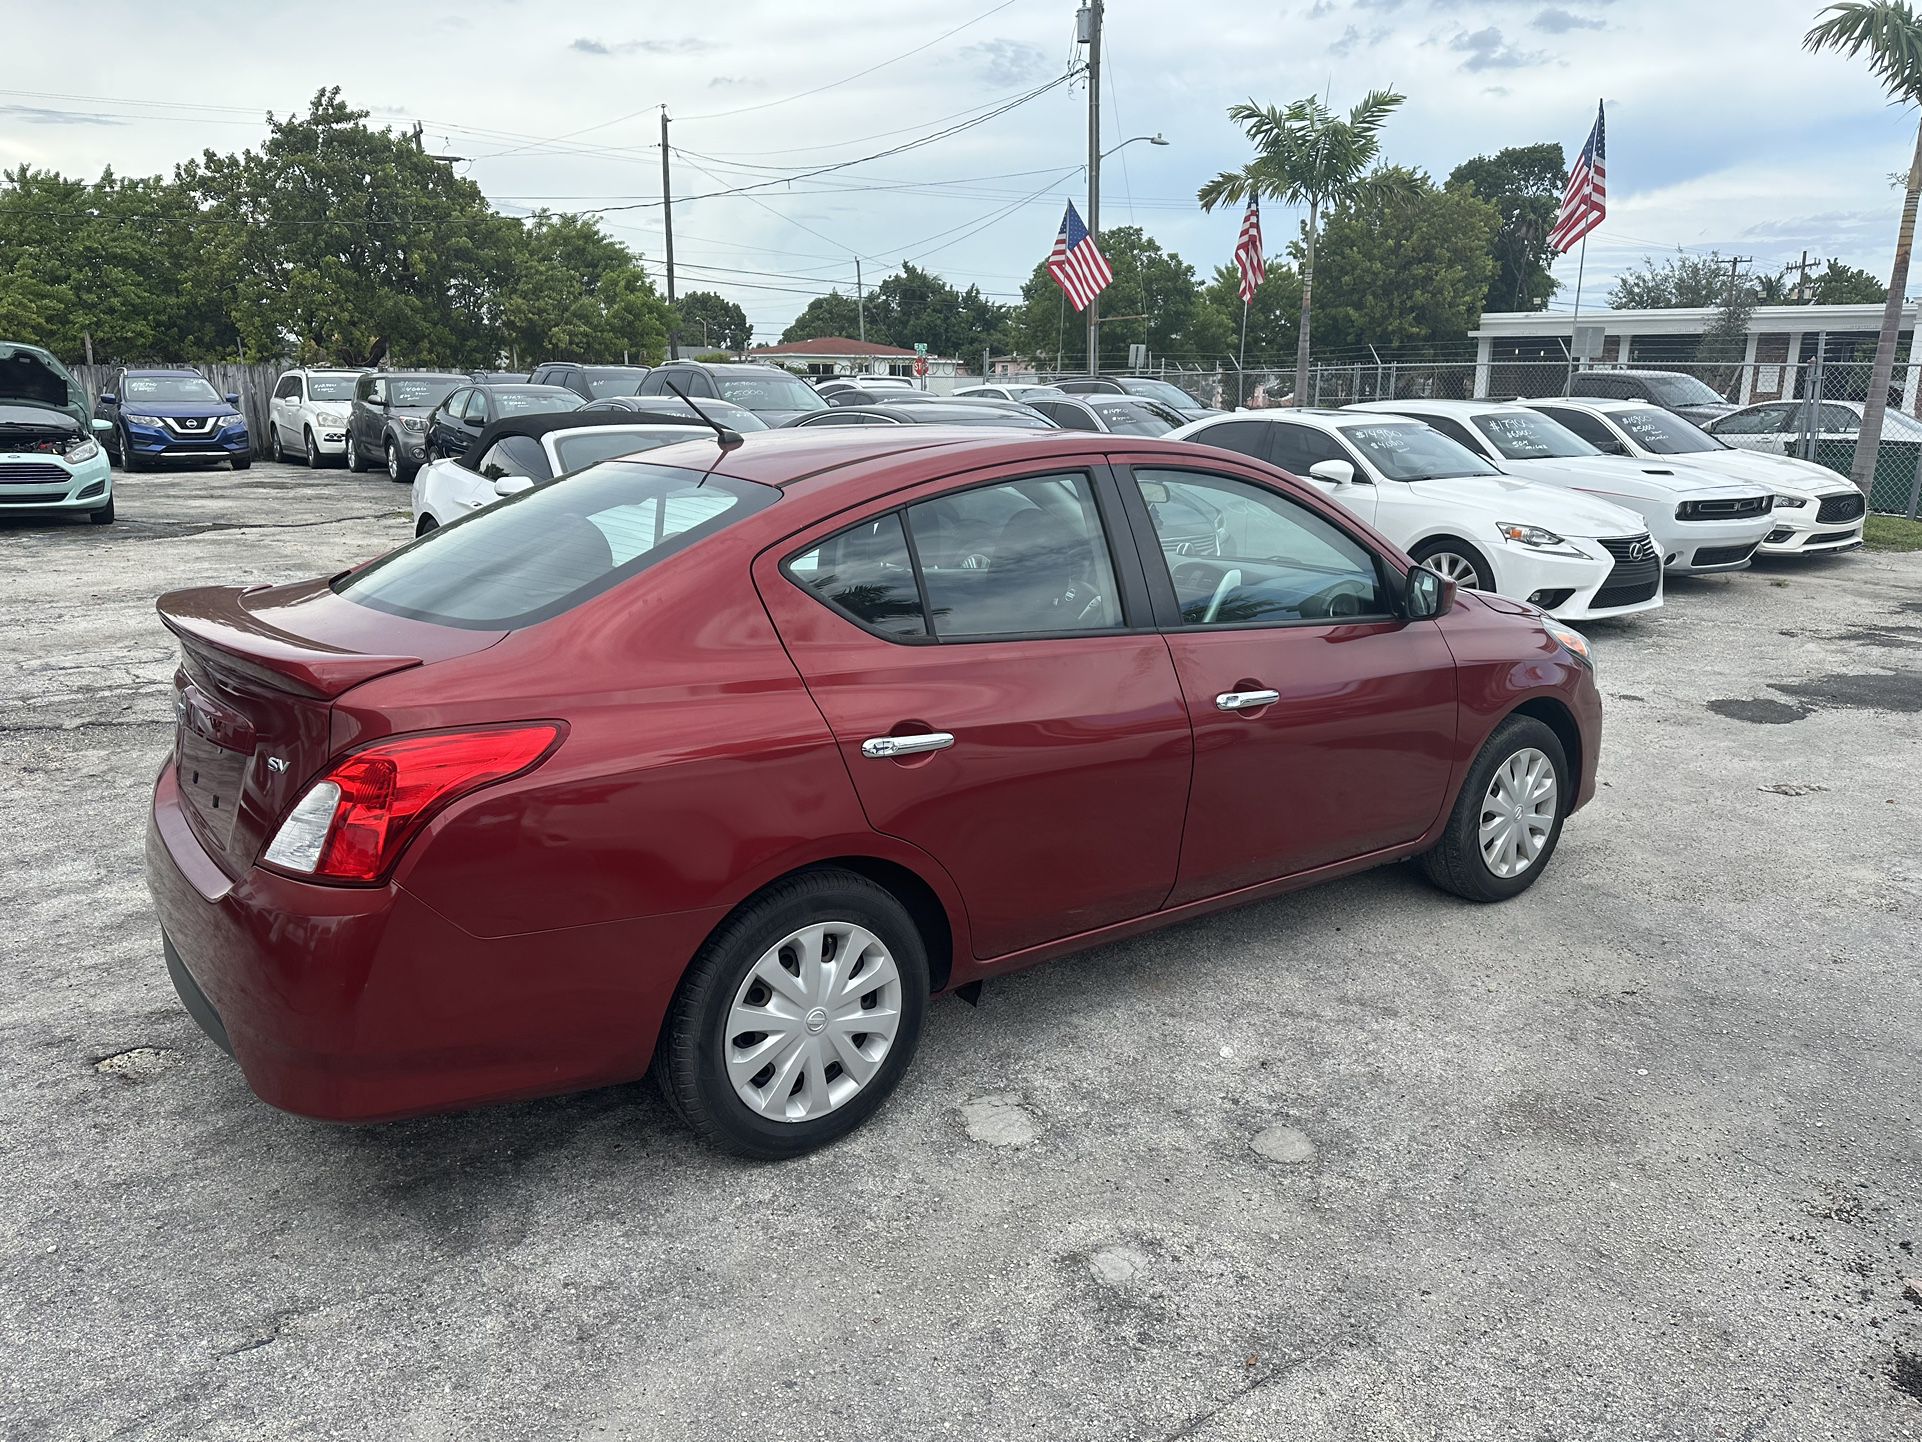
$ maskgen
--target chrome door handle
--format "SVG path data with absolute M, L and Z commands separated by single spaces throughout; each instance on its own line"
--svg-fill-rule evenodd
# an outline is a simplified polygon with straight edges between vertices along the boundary
M 1277 703 L 1280 698 L 1279 691 L 1264 689 L 1250 691 L 1222 693 L 1216 697 L 1217 709 L 1226 712 L 1258 708 Z
M 951 734 L 936 732 L 901 736 L 886 736 L 867 739 L 860 746 L 864 758 L 884 759 L 943 750 L 953 746 L 956 738 Z

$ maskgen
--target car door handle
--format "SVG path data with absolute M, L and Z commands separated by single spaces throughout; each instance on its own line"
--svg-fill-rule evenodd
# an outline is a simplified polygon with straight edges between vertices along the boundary
M 950 733 L 933 732 L 901 736 L 886 736 L 867 739 L 861 745 L 862 756 L 874 759 L 886 759 L 947 749 L 954 745 L 955 737 Z
M 1216 705 L 1219 710 L 1226 712 L 1254 709 L 1270 705 L 1279 701 L 1280 695 L 1278 691 L 1266 689 L 1223 693 L 1216 697 Z

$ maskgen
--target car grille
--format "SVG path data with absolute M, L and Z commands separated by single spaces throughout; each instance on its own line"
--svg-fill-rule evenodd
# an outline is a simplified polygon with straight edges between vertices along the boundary
M 65 484 L 72 479 L 72 473 L 59 465 L 45 462 L 25 462 L 0 466 L 0 484 Z
M 1859 491 L 1829 496 L 1822 499 L 1816 517 L 1817 523 L 1831 525 L 1860 518 L 1865 512 L 1865 497 Z
M 37 490 L 29 493 L 17 492 L 0 492 L 0 505 L 41 506 L 65 500 L 67 492 L 64 488 L 49 492 Z
M 1751 543 L 1743 545 L 1698 548 L 1693 554 L 1692 565 L 1698 567 L 1732 565 L 1749 560 L 1758 543 Z
M 1768 514 L 1773 508 L 1773 495 L 1733 498 L 1716 498 L 1684 502 L 1678 505 L 1676 515 L 1679 521 L 1698 521 L 1736 519 Z
M 224 422 L 217 417 L 161 417 L 165 428 L 174 434 L 186 438 L 197 438 L 210 437 L 216 433 Z
M 1822 544 L 1839 541 L 1856 539 L 1856 534 L 1852 529 L 1843 531 L 1819 533 L 1810 537 L 1808 544 Z
M 1604 584 L 1589 603 L 1592 609 L 1604 609 L 1635 604 L 1651 599 L 1659 592 L 1662 572 L 1661 554 L 1648 534 L 1638 536 L 1602 539 L 1600 543 L 1616 561 Z

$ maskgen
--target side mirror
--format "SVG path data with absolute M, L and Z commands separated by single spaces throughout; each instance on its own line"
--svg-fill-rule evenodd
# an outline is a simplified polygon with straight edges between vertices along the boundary
M 1404 611 L 1409 619 L 1433 619 L 1447 614 L 1454 606 L 1458 591 L 1457 583 L 1444 578 L 1424 566 L 1417 565 L 1407 573 L 1404 594 Z
M 222 397 L 227 404 L 238 409 L 240 404 L 240 397 L 238 393 L 228 393 Z
M 111 406 L 117 404 L 118 399 L 116 394 L 111 392 L 102 392 L 99 398 L 100 403 Z
M 1341 459 L 1330 459 L 1314 463 L 1309 470 L 1309 477 L 1329 482 L 1338 486 L 1353 484 L 1355 480 L 1355 468 L 1351 462 Z
M 101 418 L 92 418 L 91 423 L 92 430 L 97 434 L 111 434 L 115 428 L 112 422 Z
M 496 497 L 505 498 L 533 488 L 534 483 L 530 478 L 522 476 L 502 476 L 494 481 L 493 489 Z

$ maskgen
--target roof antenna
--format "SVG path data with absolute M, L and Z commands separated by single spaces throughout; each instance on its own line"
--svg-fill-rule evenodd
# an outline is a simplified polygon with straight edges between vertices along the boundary
M 698 407 L 688 394 L 669 378 L 664 384 L 689 407 L 698 418 L 715 431 L 720 449 L 724 453 L 743 444 L 743 438 L 739 433 L 730 428 L 722 426 Z

